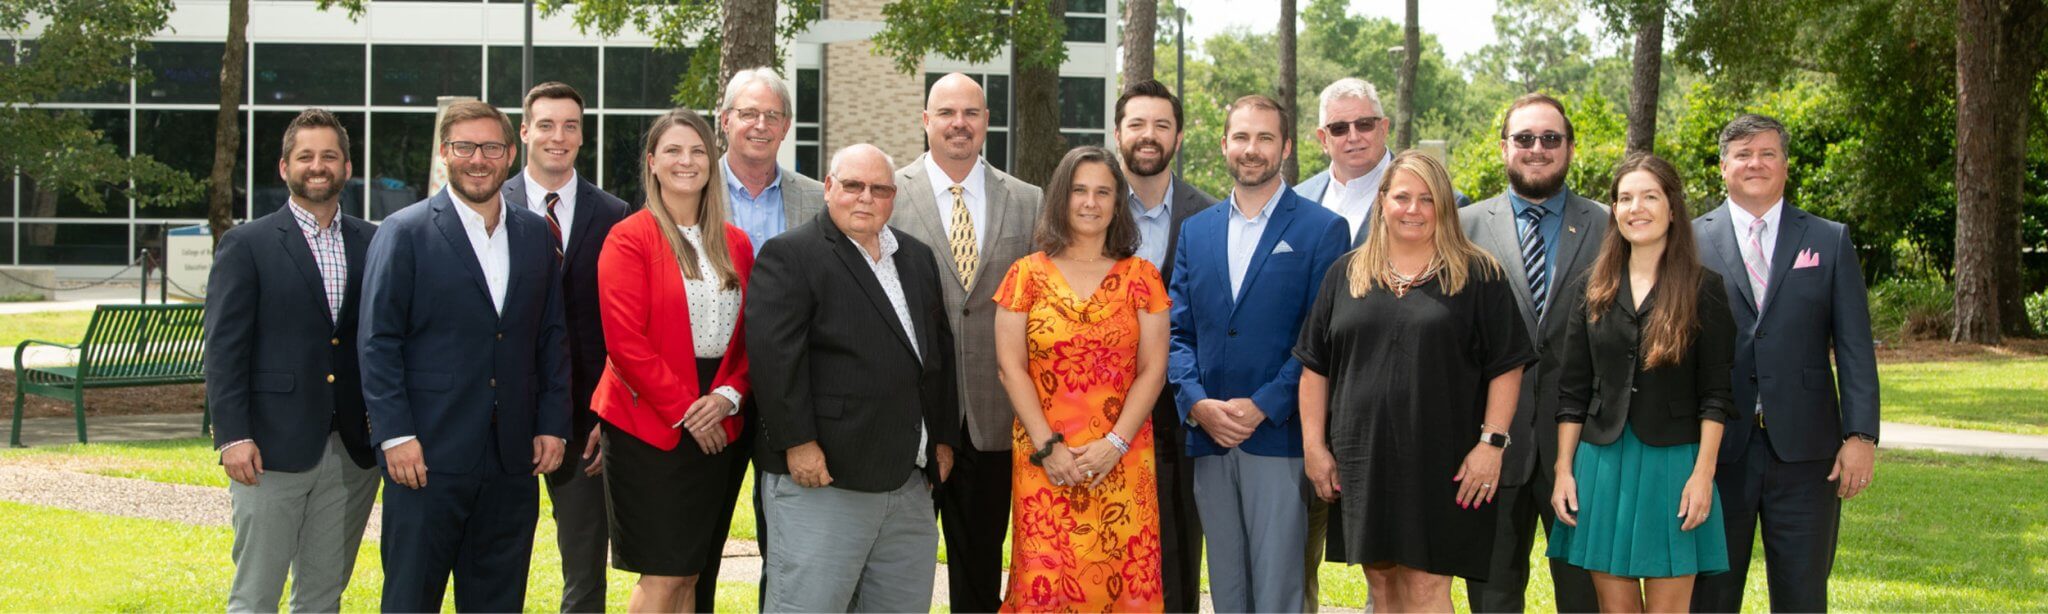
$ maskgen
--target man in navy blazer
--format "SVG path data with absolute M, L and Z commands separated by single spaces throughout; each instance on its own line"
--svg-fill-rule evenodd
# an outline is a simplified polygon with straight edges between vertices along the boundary
M 1878 383 L 1866 288 L 1848 228 L 1785 204 L 1788 134 L 1777 120 L 1759 115 L 1743 115 L 1730 122 L 1720 134 L 1721 169 L 1729 202 L 1693 221 L 1703 264 L 1722 275 L 1737 328 L 1733 389 L 1737 418 L 1728 421 L 1715 478 L 1724 505 L 1730 572 L 1699 578 L 1692 609 L 1707 612 L 1739 612 L 1754 535 L 1761 522 L 1772 611 L 1825 611 L 1842 504 L 1870 485 L 1880 419 Z
M 522 608 L 538 506 L 536 479 L 559 466 L 570 431 L 570 363 L 559 268 L 545 217 L 504 204 L 499 191 L 513 159 L 513 128 L 503 112 L 476 100 L 448 105 L 439 132 L 440 154 L 447 168 L 448 188 L 385 219 L 368 252 L 360 342 L 364 393 L 372 430 L 387 474 L 381 542 L 385 577 L 382 608 L 386 611 L 437 611 L 452 570 L 458 611 L 514 611 Z
M 525 96 L 519 135 L 528 148 L 525 169 L 502 186 L 501 194 L 508 209 L 526 209 L 544 217 L 561 256 L 561 283 L 571 362 L 571 435 L 566 454 L 573 454 L 545 479 L 557 528 L 556 542 L 563 561 L 562 612 L 604 612 L 609 528 L 598 449 L 598 417 L 591 409 L 592 395 L 606 363 L 607 355 L 597 297 L 599 255 L 612 227 L 627 215 L 628 205 L 576 173 L 575 164 L 585 133 L 582 96 L 571 86 L 555 81 L 534 86 Z
M 339 196 L 351 173 L 347 132 L 331 112 L 308 108 L 286 127 L 279 169 L 292 196 L 279 210 L 222 235 L 207 285 L 205 366 L 208 405 L 215 416 L 214 440 L 231 483 L 235 570 L 227 610 L 275 612 L 289 572 L 293 584 L 292 611 L 337 612 L 378 488 L 357 365 L 356 333 L 364 255 L 376 226 L 340 212 Z
M 1301 365 L 1289 352 L 1327 268 L 1349 247 L 1347 227 L 1339 216 L 1292 193 L 1277 175 L 1280 161 L 1291 152 L 1287 113 L 1272 99 L 1254 94 L 1236 100 L 1228 111 L 1222 148 L 1236 186 L 1228 199 L 1191 217 L 1182 225 L 1169 292 L 1173 302 L 1168 378 L 1177 387 L 1176 402 L 1188 429 L 1187 454 L 1192 458 L 1196 504 L 1207 541 L 1213 606 L 1220 612 L 1303 610 L 1307 508 L 1300 423 L 1295 418 Z

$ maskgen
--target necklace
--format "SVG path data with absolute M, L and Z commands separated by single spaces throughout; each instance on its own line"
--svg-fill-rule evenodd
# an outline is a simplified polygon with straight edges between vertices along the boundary
M 1388 265 L 1390 290 L 1394 292 L 1397 298 L 1403 297 L 1411 289 L 1427 282 L 1432 279 L 1441 267 L 1441 262 L 1438 258 L 1433 256 L 1426 267 L 1415 275 L 1405 275 L 1389 261 Z

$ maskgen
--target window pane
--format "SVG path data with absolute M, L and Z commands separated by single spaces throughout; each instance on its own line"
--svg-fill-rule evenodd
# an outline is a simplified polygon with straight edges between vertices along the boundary
M 988 132 L 983 155 L 987 162 L 993 167 L 1006 172 L 1010 171 L 1009 162 L 1009 136 L 1007 131 L 992 131 Z
M 126 194 L 112 186 L 104 187 L 101 193 L 103 199 L 102 208 L 95 209 L 66 189 L 43 190 L 33 178 L 23 178 L 21 216 L 41 218 L 61 217 L 68 218 L 124 218 L 128 216 L 129 205 Z M 101 132 L 101 142 L 112 144 L 117 152 L 124 155 L 128 153 L 129 113 L 125 110 L 94 110 L 72 111 L 66 110 L 59 113 L 79 113 L 87 117 L 91 127 Z
M 821 178 L 823 173 L 822 148 L 818 145 L 797 145 L 796 150 L 796 171 L 804 176 L 814 178 Z
M 290 112 L 257 112 L 254 118 L 254 161 L 258 162 L 253 175 L 253 216 L 260 217 L 280 209 L 290 196 L 289 189 L 277 172 L 277 163 L 283 156 L 283 133 L 297 114 Z M 351 215 L 363 216 L 363 191 L 365 182 L 362 176 L 365 145 L 363 141 L 364 131 L 364 114 L 359 112 L 335 112 L 349 138 L 349 157 L 355 173 L 347 183 L 341 195 L 341 210 Z
M 1103 135 L 1099 133 L 1077 132 L 1066 131 L 1061 133 L 1066 141 L 1066 145 L 1069 149 L 1087 145 L 1104 146 L 1104 140 Z
M 14 257 L 15 223 L 0 223 L 0 264 L 9 265 L 15 264 Z
M 138 102 L 151 103 L 194 103 L 217 104 L 220 93 L 220 65 L 225 45 L 218 43 L 158 42 L 139 55 L 138 62 L 152 77 L 138 92 Z M 248 94 L 248 75 L 245 70 L 242 93 Z
M 819 69 L 798 69 L 796 81 L 796 107 L 794 111 L 797 123 L 817 123 L 821 121 L 821 77 Z
M 136 135 L 137 155 L 151 155 L 158 161 L 192 176 L 203 182 L 208 180 L 213 164 L 217 111 L 174 111 L 138 110 L 136 117 L 138 128 Z M 203 218 L 207 216 L 209 193 L 204 192 L 185 202 L 153 207 L 137 207 L 137 218 Z M 240 216 L 245 209 L 247 197 L 243 183 L 247 167 L 241 148 L 234 152 L 237 163 L 233 176 L 233 215 Z
M 309 105 L 360 105 L 364 103 L 364 47 L 358 44 L 259 44 L 254 45 L 253 101 L 258 104 Z
M 1081 17 L 1069 16 L 1064 19 L 1066 28 L 1062 39 L 1066 42 L 1093 43 L 1105 43 L 1107 35 L 1106 19 L 1099 17 Z
M 1061 77 L 1060 84 L 1061 127 L 1072 129 L 1102 129 L 1106 127 L 1106 121 L 1104 115 L 1105 103 L 1104 80 L 1097 78 Z
M 436 153 L 433 113 L 382 112 L 371 116 L 371 136 L 375 143 L 369 158 L 371 163 L 370 174 L 364 177 L 370 192 L 369 220 L 379 220 L 400 209 L 426 198 L 428 179 L 433 157 Z
M 435 106 L 439 96 L 481 97 L 482 49 L 475 46 L 380 45 L 372 46 L 372 100 L 374 105 Z
M 601 187 L 636 208 L 644 201 L 641 183 L 643 178 L 641 146 L 646 132 L 655 120 L 656 116 L 626 115 L 612 115 L 605 117 L 604 130 L 605 173 Z
M 685 52 L 662 51 L 651 48 L 605 48 L 604 107 L 608 109 L 667 109 L 673 107 L 672 100 L 679 79 L 689 69 L 689 54 Z
M 1085 13 L 1095 13 L 1099 14 L 1105 12 L 1106 0 L 1069 0 L 1066 4 L 1066 13 L 1070 14 Z
M 586 108 L 597 103 L 597 47 L 535 47 L 534 52 L 535 61 L 534 84 L 557 81 L 573 86 L 584 99 Z M 489 103 L 502 108 L 521 107 L 525 93 L 521 81 L 521 48 L 516 46 L 494 46 L 489 48 Z
M 816 142 L 821 140 L 820 135 L 821 131 L 820 128 L 812 126 L 801 126 L 796 128 L 796 140 L 800 142 Z
M 989 75 L 985 81 L 985 90 L 990 111 L 989 116 L 989 122 L 991 126 L 1008 126 L 1010 121 L 1010 77 L 1006 75 Z
M 29 265 L 122 265 L 129 263 L 133 257 L 129 252 L 128 224 L 41 224 L 21 224 L 20 250 L 22 263 Z
M 129 103 L 129 78 L 123 77 L 114 81 L 82 91 L 62 91 L 55 97 L 54 102 L 99 103 Z M 32 56 L 37 50 L 37 41 L 29 40 L 20 42 L 20 54 L 25 57 Z M 119 62 L 125 66 L 129 59 L 124 58 Z

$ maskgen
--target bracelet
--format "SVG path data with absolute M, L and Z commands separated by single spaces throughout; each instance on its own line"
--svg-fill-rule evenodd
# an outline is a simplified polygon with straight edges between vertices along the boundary
M 1120 454 L 1129 454 L 1129 444 L 1124 438 L 1112 431 L 1106 434 L 1105 439 L 1118 449 Z
M 1063 435 L 1059 432 L 1055 432 L 1042 447 L 1030 455 L 1029 460 L 1034 466 L 1042 466 L 1043 460 L 1052 453 L 1053 446 L 1064 441 Z

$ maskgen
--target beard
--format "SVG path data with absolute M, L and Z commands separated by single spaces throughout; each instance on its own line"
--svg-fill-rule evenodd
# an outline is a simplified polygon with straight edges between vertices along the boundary
M 1237 161 L 1233 161 L 1229 172 L 1237 185 L 1246 187 L 1264 185 L 1273 179 L 1280 170 L 1277 164 L 1273 164 L 1266 160 L 1264 156 L 1257 154 L 1246 154 Z M 1240 166 L 1239 161 L 1248 162 L 1264 163 L 1264 169 L 1260 171 L 1252 171 L 1244 169 Z
M 477 179 L 467 176 L 467 169 L 461 168 L 451 165 L 449 169 L 448 187 L 467 202 L 472 203 L 485 203 L 497 195 L 506 175 L 500 172 L 486 178 L 487 184 L 480 187 L 480 191 L 473 193 L 467 184 Z
M 1143 177 L 1149 177 L 1156 176 L 1166 170 L 1178 152 L 1153 139 L 1139 139 L 1129 145 L 1121 147 L 1119 152 L 1131 174 Z M 1149 162 L 1139 159 L 1136 154 L 1137 150 L 1148 146 L 1156 148 L 1162 153 L 1157 159 Z
M 293 198 L 302 204 L 324 203 L 334 200 L 343 186 L 336 182 L 336 178 L 326 173 L 313 173 L 309 172 L 295 176 L 287 181 L 288 190 Z M 324 187 L 313 187 L 308 185 L 308 181 L 315 177 L 323 177 L 328 179 L 329 183 Z
M 1568 174 L 1569 158 L 1560 158 L 1562 163 L 1553 176 L 1540 179 L 1528 176 L 1511 164 L 1506 168 L 1510 185 L 1515 193 L 1532 200 L 1545 200 L 1561 192 Z

